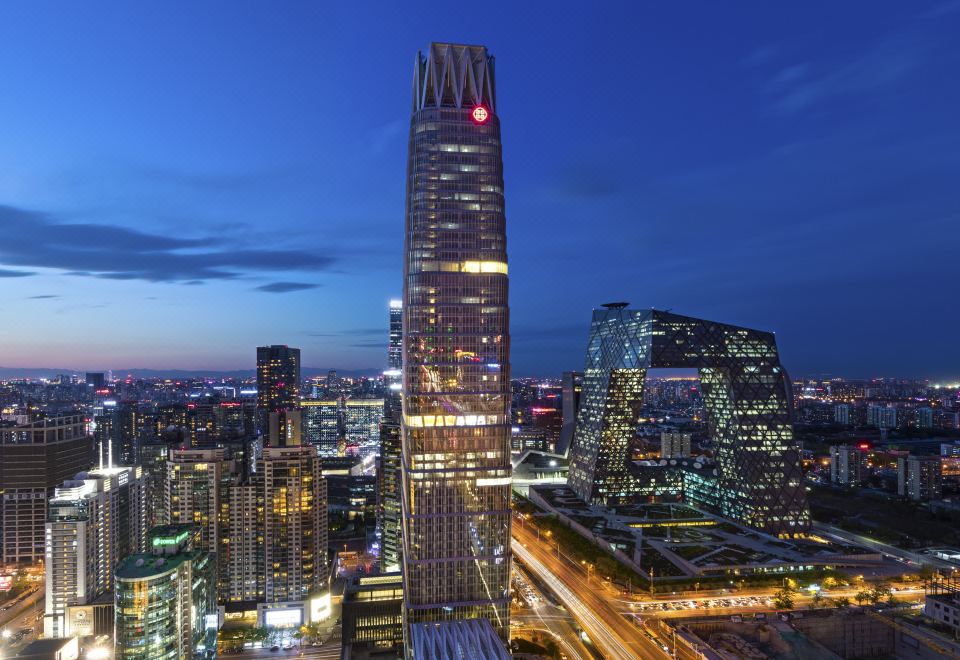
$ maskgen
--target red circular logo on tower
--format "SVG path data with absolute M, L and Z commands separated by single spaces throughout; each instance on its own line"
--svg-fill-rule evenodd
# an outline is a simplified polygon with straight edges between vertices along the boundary
M 484 123 L 489 117 L 489 113 L 487 109 L 483 106 L 478 106 L 473 109 L 472 114 L 474 120 L 478 123 Z

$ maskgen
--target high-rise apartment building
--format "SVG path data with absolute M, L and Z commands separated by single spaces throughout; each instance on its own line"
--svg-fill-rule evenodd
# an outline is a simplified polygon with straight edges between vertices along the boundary
M 868 467 L 868 449 L 844 444 L 839 446 L 829 446 L 831 482 L 839 485 L 852 486 L 858 486 L 864 483 L 869 476 Z
M 660 457 L 665 459 L 687 457 L 691 456 L 691 434 L 678 432 L 661 432 L 661 448 Z
M 205 649 L 215 650 L 216 626 L 209 630 L 206 617 L 216 612 L 213 561 L 209 555 L 193 547 L 195 529 L 189 526 L 160 526 L 150 531 L 148 552 L 133 554 L 124 559 L 115 572 L 115 616 L 114 657 L 118 660 L 192 660 L 198 657 L 207 657 Z
M 254 481 L 263 496 L 262 535 L 263 539 L 264 597 L 268 605 L 280 604 L 289 609 L 303 608 L 300 622 L 305 623 L 310 620 L 309 608 L 306 604 L 329 589 L 329 569 L 327 559 L 327 502 L 326 481 L 321 477 L 320 462 L 314 447 L 300 444 L 299 425 L 291 425 L 283 446 L 272 437 L 258 460 Z M 292 417 L 300 416 L 298 411 L 288 411 L 286 415 Z
M 0 429 L 0 529 L 2 533 L 0 563 L 11 565 L 37 564 L 45 558 L 45 528 L 47 517 L 47 504 L 57 485 L 94 466 L 93 439 L 87 433 L 86 421 L 83 415 L 69 414 L 41 419 L 24 425 Z
M 401 461 L 402 371 L 402 326 L 403 312 L 401 300 L 391 300 L 389 311 L 388 369 L 384 373 L 385 392 L 382 422 L 380 428 L 380 449 L 377 474 L 378 482 L 378 528 L 380 532 L 380 567 L 382 572 L 399 571 L 402 537 L 400 496 L 401 492 Z
M 267 427 L 268 417 L 270 413 L 296 409 L 300 403 L 301 370 L 300 349 L 281 345 L 257 347 L 257 404 L 259 415 L 259 430 L 265 434 L 269 433 Z
M 880 429 L 891 429 L 897 427 L 897 409 L 894 407 L 890 407 L 883 405 L 869 405 L 867 408 L 867 425 L 876 427 Z
M 226 594 L 230 588 L 229 560 L 227 556 L 231 549 L 233 539 L 229 535 L 229 489 L 240 480 L 240 468 L 234 460 L 228 459 L 225 448 L 172 450 L 166 466 L 164 524 L 187 524 L 196 526 L 199 532 L 195 548 L 210 555 L 216 567 L 218 591 Z
M 937 455 L 925 456 L 910 455 L 897 458 L 898 476 L 898 495 L 916 501 L 939 500 L 942 493 L 942 466 L 941 457 Z
M 509 635 L 510 517 L 510 387 L 508 287 L 502 156 L 493 61 L 485 47 L 435 43 L 415 62 L 407 176 L 403 315 L 403 561 L 405 624 L 411 629 L 425 622 L 486 618 L 504 640 Z
M 113 571 L 123 558 L 131 554 L 144 551 L 147 536 L 146 493 L 146 479 L 140 467 L 103 467 L 87 472 L 82 472 L 55 489 L 54 496 L 49 500 L 46 532 L 44 636 L 49 637 L 85 636 L 94 634 L 92 617 L 87 616 L 87 610 L 73 606 L 87 605 L 113 589 Z

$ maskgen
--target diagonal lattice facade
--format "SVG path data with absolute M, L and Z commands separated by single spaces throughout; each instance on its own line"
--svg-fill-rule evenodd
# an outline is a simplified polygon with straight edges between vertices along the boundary
M 642 401 L 647 368 L 698 368 L 709 430 L 716 446 L 718 513 L 749 526 L 780 536 L 803 534 L 809 527 L 809 515 L 802 479 L 801 457 L 793 436 L 787 376 L 780 365 L 774 334 L 653 310 L 631 310 L 620 304 L 594 311 L 585 369 L 581 403 L 571 455 L 569 486 L 589 503 L 613 504 L 629 501 L 638 489 L 631 472 L 628 453 Z

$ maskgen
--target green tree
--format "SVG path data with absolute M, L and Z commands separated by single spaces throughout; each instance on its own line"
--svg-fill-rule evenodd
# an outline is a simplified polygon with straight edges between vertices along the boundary
M 832 601 L 834 606 L 838 608 L 845 608 L 850 606 L 850 599 L 847 597 L 840 597 L 832 599 Z
M 820 591 L 815 591 L 812 596 L 810 608 L 813 609 L 818 607 L 822 604 L 824 600 L 824 596 L 822 595 Z
M 889 584 L 881 583 L 872 588 L 869 593 L 869 599 L 871 603 L 875 605 L 887 599 L 891 596 L 891 588 Z
M 854 598 L 857 602 L 859 606 L 871 599 L 871 592 L 866 590 L 861 590 L 855 594 Z
M 794 605 L 795 593 L 792 589 L 787 588 L 783 588 L 774 593 L 774 606 L 778 609 L 793 609 Z

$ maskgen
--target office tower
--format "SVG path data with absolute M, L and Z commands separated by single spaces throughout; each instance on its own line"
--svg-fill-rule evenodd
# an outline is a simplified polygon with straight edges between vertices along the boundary
M 340 399 L 332 400 L 306 400 L 301 402 L 301 410 L 303 418 L 304 436 L 304 443 L 314 446 L 319 456 L 332 457 L 340 455 L 340 447 L 344 442 L 344 430 L 343 413 Z
M 413 111 L 410 128 L 405 227 L 403 369 L 403 566 L 406 627 L 450 619 L 487 618 L 504 641 L 509 635 L 510 515 L 510 391 L 508 285 L 500 122 L 496 107 L 493 59 L 484 47 L 434 43 L 415 59 Z
M 145 550 L 147 528 L 146 503 L 146 479 L 140 467 L 103 467 L 80 474 L 57 487 L 49 502 L 46 535 L 44 636 L 51 637 L 85 636 L 94 634 L 92 617 L 88 617 L 86 609 L 73 607 L 90 604 L 113 589 L 113 571 L 124 557 Z
M 553 407 L 539 406 L 535 406 L 530 409 L 531 414 L 530 419 L 534 428 L 542 430 L 546 437 L 547 444 L 550 450 L 554 451 L 559 444 L 562 431 L 563 420 L 561 411 Z
M 339 398 L 342 394 L 341 382 L 337 374 L 337 370 L 329 370 L 326 381 L 326 398 Z
M 150 530 L 149 551 L 130 555 L 122 561 L 115 574 L 115 616 L 114 659 L 119 660 L 152 660 L 156 659 L 191 660 L 196 657 L 205 657 L 204 649 L 214 649 L 216 631 L 207 629 L 207 616 L 216 613 L 213 561 L 209 554 L 193 548 L 193 529 L 189 526 L 162 526 Z
M 389 314 L 388 369 L 384 372 L 385 394 L 383 409 L 383 418 L 380 429 L 380 452 L 377 471 L 378 485 L 378 528 L 380 532 L 380 567 L 382 572 L 399 571 L 402 539 L 400 491 L 401 487 L 401 463 L 402 371 L 402 326 L 403 312 L 401 300 L 390 300 Z
M 838 425 L 849 426 L 850 424 L 850 406 L 847 404 L 839 404 L 834 407 L 834 420 Z
M 898 495 L 916 501 L 937 500 L 941 498 L 942 488 L 942 463 L 939 455 L 926 456 L 908 455 L 907 457 L 898 457 L 897 461 L 898 473 Z
M 867 464 L 868 450 L 857 446 L 842 445 L 829 447 L 831 482 L 839 485 L 856 486 L 863 484 L 869 476 Z
M 169 458 L 172 445 L 155 437 L 142 443 L 139 448 L 140 455 L 137 464 L 142 467 L 146 484 L 147 518 L 147 529 L 164 523 L 167 504 L 166 485 L 167 462 Z
M 283 446 L 272 437 L 257 462 L 255 479 L 263 494 L 264 508 L 262 528 L 265 574 L 264 596 L 267 603 L 279 603 L 302 606 L 322 592 L 327 590 L 329 578 L 327 559 L 327 502 L 326 483 L 321 475 L 319 459 L 313 447 L 300 444 L 299 426 L 293 424 Z M 307 622 L 309 618 L 305 607 L 301 622 Z M 288 411 L 285 415 L 298 416 L 297 411 Z M 277 432 L 286 424 L 276 424 Z
M 93 439 L 86 433 L 86 421 L 83 415 L 69 414 L 45 418 L 23 425 L 0 429 L 0 499 L 0 528 L 2 532 L 2 554 L 0 563 L 8 565 L 31 565 L 43 561 L 45 554 L 45 530 L 48 502 L 57 485 L 94 466 Z
M 378 452 L 380 426 L 384 412 L 384 399 L 346 399 L 344 407 L 344 434 L 347 447 L 351 449 L 355 447 L 361 457 L 374 457 Z
M 556 453 L 566 455 L 573 440 L 576 423 L 576 417 L 579 409 L 583 383 L 583 374 L 578 372 L 564 372 L 562 376 L 562 426 L 559 443 L 555 449 Z
M 402 362 L 402 334 L 403 304 L 402 300 L 394 299 L 389 302 L 389 330 L 388 353 L 388 369 L 400 369 Z
M 85 375 L 85 381 L 86 385 L 96 390 L 102 389 L 105 385 L 104 373 L 100 372 L 87 372 Z
M 774 334 L 655 310 L 629 310 L 626 303 L 612 303 L 594 311 L 587 350 L 582 399 L 571 456 L 569 486 L 589 503 L 612 504 L 636 500 L 640 483 L 634 475 L 635 466 L 629 459 L 629 440 L 634 436 L 643 396 L 647 368 L 698 368 L 709 436 L 714 439 L 719 512 L 732 520 L 776 535 L 789 536 L 805 533 L 810 523 L 803 483 L 799 449 L 793 435 L 788 381 L 779 360 Z
M 399 572 L 383 572 L 378 575 L 357 575 L 350 579 L 345 586 L 343 598 L 342 658 L 357 660 L 385 657 L 397 658 L 403 647 L 402 607 L 403 603 L 402 577 Z
M 196 448 L 209 448 L 215 446 L 218 438 L 217 416 L 217 405 L 210 403 L 189 403 L 187 407 L 187 426 L 189 434 L 189 446 Z
M 691 454 L 691 433 L 667 432 L 661 432 L 661 450 L 660 455 L 662 459 L 689 457 Z
M 258 429 L 266 435 L 269 413 L 295 409 L 299 406 L 301 376 L 300 349 L 288 347 L 284 345 L 257 347 L 257 403 L 260 419 Z
M 136 401 L 123 401 L 114 409 L 113 432 L 113 460 L 116 464 L 125 465 L 134 465 L 138 454 L 139 435 L 141 414 Z

